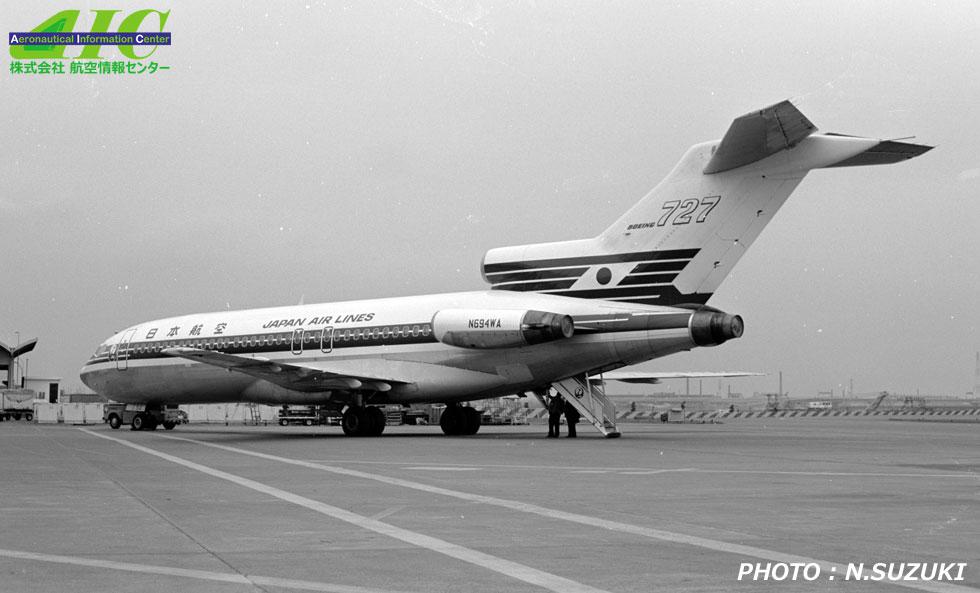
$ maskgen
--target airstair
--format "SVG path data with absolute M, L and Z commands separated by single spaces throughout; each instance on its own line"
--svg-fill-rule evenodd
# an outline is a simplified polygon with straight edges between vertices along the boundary
M 248 416 L 245 422 L 257 426 L 262 424 L 261 411 L 259 404 L 255 403 L 248 403 L 246 405 Z
M 601 384 L 593 384 L 585 373 L 552 384 L 552 387 L 579 411 L 582 417 L 592 423 L 595 428 L 608 438 L 615 438 L 621 435 L 616 426 L 616 413 L 615 406 L 606 396 Z

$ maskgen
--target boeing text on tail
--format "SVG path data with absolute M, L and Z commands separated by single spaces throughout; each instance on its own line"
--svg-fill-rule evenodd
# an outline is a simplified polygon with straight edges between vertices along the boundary
M 464 402 L 505 395 L 559 391 L 603 434 L 616 437 L 615 411 L 595 377 L 640 381 L 645 374 L 615 370 L 692 348 L 714 346 L 742 336 L 742 318 L 705 306 L 722 281 L 803 178 L 811 169 L 896 163 L 922 154 L 932 147 L 821 132 L 788 101 L 737 117 L 721 140 L 694 145 L 661 183 L 598 236 L 588 239 L 498 248 L 486 253 L 481 270 L 492 290 L 184 315 L 132 325 L 103 342 L 80 372 L 85 385 L 114 400 L 143 406 L 133 427 L 153 428 L 168 407 L 178 404 L 233 402 L 322 405 L 344 409 L 342 427 L 348 435 L 381 435 L 385 418 L 376 405 L 439 402 L 448 404 L 440 422 L 446 435 L 475 434 L 480 427 L 480 414 Z M 650 373 L 650 380 L 669 375 Z

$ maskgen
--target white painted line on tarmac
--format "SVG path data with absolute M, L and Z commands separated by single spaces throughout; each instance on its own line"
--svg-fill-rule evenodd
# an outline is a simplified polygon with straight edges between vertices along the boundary
M 113 561 L 71 556 L 44 554 L 13 550 L 0 549 L 0 557 L 80 566 L 101 569 L 190 578 L 201 580 L 253 586 L 264 586 L 329 593 L 402 593 L 395 591 L 290 579 L 208 571 L 162 566 Z
M 654 475 L 666 473 L 676 473 L 697 471 L 696 468 L 677 468 L 675 469 L 643 470 L 631 471 L 625 471 L 617 472 L 621 475 Z
M 819 564 L 823 574 L 846 574 L 847 564 L 796 555 L 750 546 L 608 520 L 539 506 L 534 504 L 453 490 L 403 479 L 283 457 L 181 437 L 158 435 L 162 438 L 188 442 L 277 462 L 326 471 L 332 473 L 371 480 L 392 485 L 537 515 L 673 543 L 682 544 L 742 556 L 787 563 L 799 562 Z M 978 593 L 979 589 L 942 582 L 889 581 L 888 584 L 935 593 Z M 130 446 L 136 446 L 121 440 Z
M 879 472 L 846 472 L 824 471 L 780 470 L 723 470 L 701 469 L 693 468 L 689 471 L 702 473 L 747 474 L 781 475 L 822 476 L 863 478 L 870 477 L 899 478 L 927 478 L 931 479 L 946 478 L 965 478 L 977 480 L 980 475 L 966 471 L 962 473 L 950 474 L 893 473 Z
M 78 429 L 93 436 L 115 442 L 142 452 L 171 462 L 314 511 L 329 517 L 349 523 L 359 527 L 487 569 L 545 589 L 561 593 L 607 593 L 599 589 L 525 565 L 461 546 L 447 541 L 391 525 L 336 507 L 249 479 L 203 465 L 118 438 L 94 432 L 87 429 Z M 219 446 L 235 453 L 249 453 L 244 450 Z M 197 444 L 208 444 L 190 439 L 172 438 Z M 285 460 L 270 455 L 270 459 Z
M 477 471 L 481 469 L 476 467 L 464 467 L 442 466 L 412 466 L 403 468 L 409 470 L 432 471 Z
M 630 472 L 650 472 L 682 471 L 714 473 L 777 474 L 787 474 L 863 478 L 868 477 L 936 479 L 978 479 L 978 474 L 965 471 L 960 473 L 907 473 L 836 471 L 810 471 L 742 470 L 686 468 L 615 467 L 597 468 L 593 467 L 513 464 L 483 464 L 480 469 L 487 470 L 492 469 L 509 470 L 530 470 L 535 472 L 548 471 L 565 471 L 578 474 L 622 474 Z M 308 459 L 307 462 L 324 464 L 347 463 L 362 465 L 396 466 L 401 467 L 414 465 L 414 462 L 394 461 L 375 461 L 356 459 Z M 428 463 L 426 467 L 456 467 L 455 464 Z

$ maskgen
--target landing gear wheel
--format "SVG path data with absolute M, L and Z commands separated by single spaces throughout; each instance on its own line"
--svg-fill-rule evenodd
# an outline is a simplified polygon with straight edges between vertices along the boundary
M 344 433 L 349 436 L 362 436 L 366 425 L 366 419 L 363 413 L 363 408 L 358 406 L 349 406 L 342 416 L 341 425 Z
M 176 422 L 170 421 L 165 421 L 161 424 L 165 430 L 173 430 L 176 426 Z
M 466 407 L 462 407 L 464 422 L 463 435 L 473 435 L 477 433 L 481 425 L 481 413 L 477 410 L 468 406 Z
M 463 430 L 465 421 L 464 414 L 461 407 L 454 405 L 450 405 L 445 408 L 440 418 L 440 426 L 445 434 L 449 436 L 454 436 L 463 434 Z
M 280 427 L 281 426 L 287 426 L 288 424 L 288 420 L 284 418 L 283 418 L 279 420 Z
M 369 420 L 368 424 L 370 428 L 367 434 L 370 436 L 380 436 L 383 432 L 386 425 L 386 418 L 383 411 L 379 408 L 375 407 L 368 407 L 365 411 Z
M 380 436 L 384 430 L 385 424 L 385 419 L 384 414 L 379 408 L 373 407 L 351 406 L 343 413 L 341 424 L 344 433 L 349 436 Z
M 122 420 L 117 414 L 113 414 L 109 416 L 108 422 L 109 426 L 113 429 L 119 429 L 122 424 Z
M 29 422 L 31 422 L 33 419 L 33 413 L 29 412 L 28 411 L 25 415 L 25 420 Z
M 481 415 L 479 411 L 469 406 L 450 405 L 444 410 L 440 420 L 440 425 L 444 433 L 449 436 L 466 435 L 472 435 L 477 433 L 481 425 Z
M 156 418 L 152 415 L 147 414 L 145 429 L 151 431 L 156 430 L 158 426 L 158 422 Z

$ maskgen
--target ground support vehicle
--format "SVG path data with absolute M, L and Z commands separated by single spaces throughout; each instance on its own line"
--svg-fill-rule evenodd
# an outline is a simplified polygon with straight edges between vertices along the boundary
M 167 430 L 171 430 L 179 424 L 187 423 L 187 414 L 179 409 L 177 405 L 168 405 L 164 407 L 154 407 L 138 404 L 107 403 L 105 407 L 103 420 L 116 430 L 127 423 L 134 430 L 155 430 L 159 425 Z
M 0 391 L 0 421 L 5 420 L 19 420 L 23 418 L 29 422 L 34 420 L 34 409 L 33 405 L 34 395 L 34 391 L 19 389 L 5 389 Z
M 331 408 L 324 406 L 284 406 L 279 410 L 278 422 L 281 426 L 296 425 L 312 426 L 315 425 L 340 425 L 341 419 L 339 412 Z

